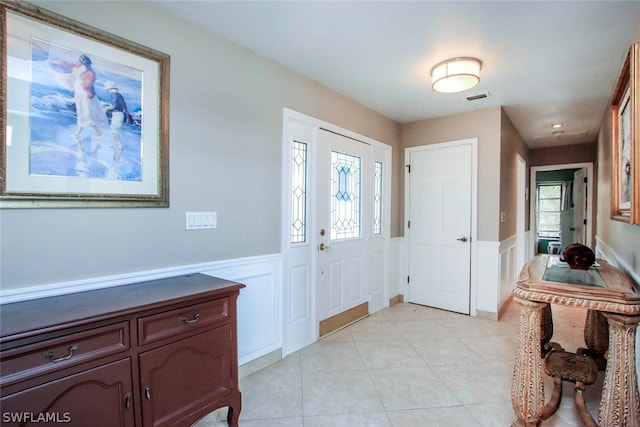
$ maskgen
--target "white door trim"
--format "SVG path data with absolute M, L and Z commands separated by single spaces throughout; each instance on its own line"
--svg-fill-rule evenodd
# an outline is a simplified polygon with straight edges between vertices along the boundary
M 458 140 L 433 144 L 411 147 L 405 149 L 405 172 L 404 187 L 406 192 L 408 187 L 409 177 L 407 159 L 409 159 L 411 153 L 420 151 L 447 148 L 463 145 L 471 145 L 471 162 L 472 166 L 471 177 L 471 255 L 470 288 L 470 296 L 469 307 L 471 316 L 476 316 L 477 312 L 477 280 L 478 276 L 477 265 L 477 208 L 478 192 L 477 183 L 478 177 L 477 173 L 478 169 L 478 138 L 470 138 L 468 139 Z M 404 235 L 409 236 L 408 220 L 407 216 L 411 211 L 409 198 L 405 196 L 405 202 Z M 409 271 L 409 257 L 407 255 L 405 269 Z
M 585 168 L 587 171 L 587 196 L 588 200 L 587 207 L 587 227 L 586 232 L 587 246 L 592 247 L 594 246 L 592 229 L 594 224 L 593 206 L 594 188 L 593 162 L 585 162 L 581 163 L 575 163 L 537 166 L 531 167 L 530 180 L 530 230 L 531 234 L 530 241 L 530 253 L 532 258 L 536 253 L 537 235 L 536 196 L 536 173 L 540 171 L 562 170 L 564 169 Z
M 321 128 L 371 145 L 373 149 L 384 151 L 384 160 L 387 171 L 384 175 L 385 198 L 383 202 L 383 222 L 385 255 L 384 294 L 388 295 L 389 281 L 390 219 L 390 194 L 392 170 L 391 155 L 392 150 L 391 146 L 330 123 L 284 108 L 283 115 L 282 158 L 281 239 L 283 292 L 282 351 L 283 357 L 317 340 L 319 335 L 318 321 L 316 310 L 316 258 L 319 253 L 316 249 L 319 244 L 317 233 L 313 232 L 317 227 L 315 214 L 316 182 L 315 184 L 316 166 L 317 132 Z M 291 196 L 290 192 L 291 174 L 291 140 L 296 137 L 303 138 L 308 147 L 307 191 L 306 202 L 307 239 L 304 243 L 290 244 Z
M 519 155 L 517 155 L 517 184 L 516 219 L 517 217 L 516 226 L 517 239 L 516 248 L 516 272 L 519 272 L 528 260 L 526 242 L 525 220 L 526 216 L 526 199 L 527 195 L 526 186 L 526 172 L 527 162 Z

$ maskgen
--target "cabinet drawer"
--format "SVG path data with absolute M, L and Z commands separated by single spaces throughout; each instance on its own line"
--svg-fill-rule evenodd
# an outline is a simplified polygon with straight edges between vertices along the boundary
M 128 322 L 119 323 L 59 337 L 5 351 L 0 356 L 0 384 L 3 386 L 37 376 L 120 352 L 130 348 L 129 329 Z
M 191 331 L 202 329 L 214 325 L 220 325 L 229 322 L 230 300 L 228 296 L 210 301 L 140 318 L 138 320 L 138 341 L 140 346 L 163 339 Z

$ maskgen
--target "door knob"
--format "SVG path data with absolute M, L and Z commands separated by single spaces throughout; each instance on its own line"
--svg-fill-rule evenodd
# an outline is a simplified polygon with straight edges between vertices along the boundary
M 323 243 L 322 242 L 319 246 L 319 250 L 322 251 L 330 249 L 330 246 Z
M 461 237 L 463 238 L 459 238 L 456 240 L 463 242 L 467 242 L 468 240 L 468 238 L 466 237 Z

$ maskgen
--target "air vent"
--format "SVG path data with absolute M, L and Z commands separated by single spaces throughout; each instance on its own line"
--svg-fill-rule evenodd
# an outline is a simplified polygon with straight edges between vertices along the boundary
M 466 97 L 467 101 L 473 101 L 486 98 L 489 97 L 489 92 L 483 92 L 485 93 L 480 93 L 472 95 Z

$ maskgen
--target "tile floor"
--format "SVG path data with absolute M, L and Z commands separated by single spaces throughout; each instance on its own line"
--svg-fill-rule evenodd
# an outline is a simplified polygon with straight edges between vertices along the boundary
M 513 369 L 514 351 L 517 345 L 518 307 L 512 302 L 500 321 L 480 319 L 407 303 L 396 304 L 338 331 L 266 368 L 247 376 L 240 381 L 243 403 L 240 419 L 240 427 L 379 427 L 458 426 L 507 427 L 515 420 L 510 398 L 510 386 Z M 554 339 L 570 352 L 584 346 L 583 329 L 586 310 L 552 306 L 554 321 Z M 565 383 L 562 405 L 556 414 L 544 422 L 544 426 L 566 427 L 582 426 L 574 410 L 572 384 Z M 588 387 L 585 396 L 589 410 L 596 419 L 603 372 L 599 372 L 597 383 Z M 226 411 L 222 410 L 211 414 L 197 423 L 197 427 L 226 427 Z M 550 396 L 553 381 L 549 377 L 545 381 L 545 393 Z

